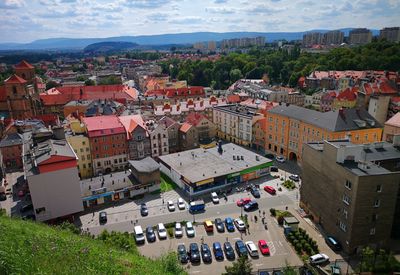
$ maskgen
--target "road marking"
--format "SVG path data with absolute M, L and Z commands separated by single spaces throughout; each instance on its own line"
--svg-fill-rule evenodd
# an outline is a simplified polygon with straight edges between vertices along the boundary
M 282 242 L 280 241 L 279 240 L 279 245 L 282 246 L 283 246 Z
M 260 263 L 262 264 L 255 264 L 255 266 L 261 266 L 265 264 Z
M 270 255 L 272 256 L 276 253 L 276 249 L 273 242 L 271 241 L 272 242 L 267 242 L 268 245 L 270 250 Z

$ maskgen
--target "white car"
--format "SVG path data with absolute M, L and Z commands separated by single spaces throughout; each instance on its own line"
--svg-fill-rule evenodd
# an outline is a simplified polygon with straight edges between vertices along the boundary
M 192 222 L 187 222 L 186 225 L 186 233 L 188 237 L 194 237 L 195 235 L 195 230 L 193 226 Z
M 325 254 L 320 253 L 322 254 L 317 254 L 313 255 L 309 258 L 310 264 L 315 264 L 313 265 L 321 264 L 327 262 L 329 262 L 329 257 Z
M 172 212 L 173 211 L 175 211 L 175 206 L 173 202 L 172 201 L 168 201 L 167 204 L 168 210 Z
M 183 199 L 182 198 L 178 198 L 177 202 L 178 208 L 178 209 L 183 210 L 186 208 L 186 205 Z
M 214 204 L 218 204 L 219 202 L 219 200 L 218 196 L 216 192 L 212 192 L 211 195 L 212 200 Z
M 183 231 L 181 223 L 177 222 L 175 225 L 175 237 L 182 237 L 183 235 Z
M 276 161 L 280 163 L 284 163 L 285 162 L 285 158 L 282 156 L 276 156 Z
M 167 232 L 165 227 L 163 223 L 159 223 L 157 226 L 158 236 L 159 234 L 159 239 L 166 239 L 167 237 Z
M 251 257 L 257 257 L 259 256 L 257 248 L 253 241 L 249 241 L 245 242 L 246 247 Z
M 236 219 L 235 218 L 234 223 L 239 231 L 245 231 L 246 229 L 245 223 L 240 219 Z

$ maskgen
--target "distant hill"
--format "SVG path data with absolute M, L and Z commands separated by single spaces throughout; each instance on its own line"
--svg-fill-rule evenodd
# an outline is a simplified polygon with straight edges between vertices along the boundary
M 100 42 L 91 44 L 85 47 L 83 50 L 86 53 L 108 53 L 113 52 L 130 49 L 133 49 L 139 45 L 136 43 L 128 42 L 124 42 L 118 41 L 114 42 L 110 41 L 111 42 Z
M 311 31 L 297 32 L 227 32 L 223 33 L 211 32 L 198 32 L 190 33 L 168 34 L 152 35 L 130 36 L 125 36 L 102 38 L 54 38 L 37 40 L 30 43 L 23 44 L 13 43 L 6 43 L 0 44 L 0 50 L 32 50 L 65 49 L 83 49 L 91 44 L 102 42 L 128 42 L 140 44 L 143 48 L 147 46 L 150 48 L 157 45 L 176 44 L 190 44 L 201 41 L 219 41 L 226 39 L 262 36 L 266 37 L 266 42 L 271 42 L 284 39 L 289 41 L 302 39 L 303 35 L 308 32 L 313 32 L 315 31 L 326 32 L 330 30 L 309 30 Z M 352 28 L 340 29 L 344 31 L 346 36 Z M 375 35 L 379 34 L 379 30 L 372 30 L 374 36 Z

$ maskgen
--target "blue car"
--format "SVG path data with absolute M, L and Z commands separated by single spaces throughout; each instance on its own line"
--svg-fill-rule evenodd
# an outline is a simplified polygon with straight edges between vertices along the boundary
M 258 203 L 254 200 L 251 201 L 247 204 L 244 206 L 244 210 L 246 211 L 250 211 L 258 209 Z
M 240 257 L 246 257 L 247 259 L 248 255 L 248 252 L 246 247 L 242 240 L 237 240 L 235 244 L 235 246 L 237 253 L 239 256 Z
M 222 248 L 220 243 L 218 242 L 214 242 L 213 245 L 213 249 L 214 255 L 217 261 L 218 260 L 224 260 L 224 256 Z
M 228 217 L 229 218 L 225 218 L 225 223 L 227 230 L 227 231 L 232 232 L 236 231 L 235 230 L 234 224 L 232 218 Z

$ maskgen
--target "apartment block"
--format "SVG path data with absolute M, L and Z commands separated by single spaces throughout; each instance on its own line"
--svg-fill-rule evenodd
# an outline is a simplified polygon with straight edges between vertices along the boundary
M 66 139 L 71 147 L 72 147 L 74 151 L 77 156 L 77 165 L 79 172 L 80 178 L 87 178 L 93 176 L 92 157 L 90 149 L 90 144 L 89 139 L 86 135 L 80 134 L 76 134 L 72 132 L 66 132 Z
M 365 28 L 356 28 L 358 29 L 354 29 L 349 32 L 349 43 L 352 45 L 361 45 L 369 43 L 372 41 L 372 32 L 369 30 Z
M 395 136 L 400 137 L 400 112 L 399 112 L 387 121 L 385 122 L 384 127 L 383 136 L 382 140 L 390 143 L 394 142 Z
M 342 245 L 345 252 L 351 254 L 359 252 L 366 246 L 371 246 L 377 248 L 384 248 L 388 245 L 391 236 L 398 236 L 400 231 L 400 213 L 399 209 L 400 197 L 399 189 L 400 175 L 400 152 L 397 146 L 383 142 L 362 145 L 353 143 L 348 140 L 337 140 L 335 141 L 314 142 L 306 144 L 303 148 L 302 183 L 300 190 L 300 205 L 311 217 L 314 222 L 319 224 L 326 234 L 335 237 Z
M 380 31 L 379 39 L 385 39 L 390 42 L 400 42 L 400 27 L 389 27 L 381 30 Z

